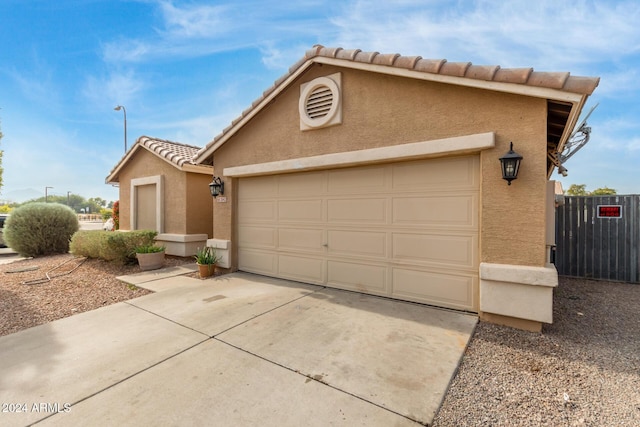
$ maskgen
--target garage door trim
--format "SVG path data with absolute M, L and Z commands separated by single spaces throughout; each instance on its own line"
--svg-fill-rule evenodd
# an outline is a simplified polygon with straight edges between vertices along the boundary
M 354 166 L 382 162 L 423 159 L 446 155 L 472 154 L 495 146 L 495 136 L 493 132 L 483 133 L 457 137 L 403 144 L 393 146 L 329 154 L 233 167 L 223 168 L 223 175 L 227 177 L 244 177 L 283 173 L 288 172 L 299 172 L 312 170 Z

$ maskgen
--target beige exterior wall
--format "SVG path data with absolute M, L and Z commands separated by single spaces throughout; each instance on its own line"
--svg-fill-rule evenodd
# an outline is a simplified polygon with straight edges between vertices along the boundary
M 316 64 L 255 117 L 214 154 L 214 167 L 220 172 L 229 167 L 386 146 L 489 132 L 496 132 L 496 147 L 481 152 L 480 262 L 541 266 L 545 264 L 546 107 L 546 100 L 455 86 Z M 343 124 L 333 127 L 303 132 L 299 128 L 298 101 L 301 83 L 337 72 L 342 72 L 342 94 Z M 236 205 L 234 190 L 237 179 L 224 178 L 226 203 L 214 202 L 214 238 L 235 240 L 233 209 Z M 508 150 L 510 141 L 514 141 L 514 149 L 525 157 L 518 178 L 510 187 L 502 178 L 498 159 Z
M 207 234 L 210 238 L 212 234 L 212 198 L 209 192 L 208 184 L 212 176 L 181 171 L 172 165 L 144 149 L 140 149 L 129 160 L 119 175 L 120 221 L 120 230 L 130 230 L 132 226 L 130 214 L 131 206 L 131 180 L 159 175 L 163 177 L 164 225 L 163 233 L 182 234 Z
M 185 223 L 186 229 L 185 234 L 206 234 L 209 238 L 213 237 L 213 225 L 211 219 L 213 215 L 213 198 L 210 193 L 209 184 L 212 179 L 212 175 L 207 175 L 192 173 L 186 173 L 186 188 L 185 190 L 187 199 L 186 204 L 186 219 Z

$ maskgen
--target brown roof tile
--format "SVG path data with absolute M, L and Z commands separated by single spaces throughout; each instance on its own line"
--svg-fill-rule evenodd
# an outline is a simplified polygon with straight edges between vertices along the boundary
M 359 51 L 353 60 L 355 62 L 372 63 L 373 59 L 380 53 L 378 52 L 369 52 Z
M 336 58 L 339 59 L 344 59 L 352 61 L 354 61 L 357 54 L 362 51 L 360 49 L 356 49 L 348 50 L 341 49 L 341 50 L 337 52 Z
M 444 59 L 435 60 L 433 59 L 419 59 L 416 63 L 414 67 L 415 70 L 427 73 L 434 74 L 438 74 L 446 60 Z
M 373 59 L 372 63 L 382 65 L 393 66 L 396 59 L 401 56 L 398 54 L 378 54 Z
M 561 89 L 564 87 L 565 83 L 569 77 L 570 73 L 566 72 L 539 72 L 533 71 L 530 76 L 527 82 L 528 85 L 535 86 L 551 88 L 556 89 Z
M 170 141 L 161 139 L 142 136 L 136 142 L 146 147 L 160 156 L 170 161 L 178 166 L 182 166 L 186 163 L 192 163 L 192 159 L 200 148 L 193 146 Z
M 492 81 L 496 73 L 500 67 L 498 66 L 479 66 L 471 64 L 466 70 L 465 77 L 475 79 L 490 81 Z
M 565 82 L 564 89 L 570 92 L 581 93 L 591 93 L 595 90 L 598 85 L 599 81 L 596 79 L 590 77 L 576 76 L 572 76 Z
M 493 76 L 493 80 L 497 82 L 510 83 L 521 84 L 525 84 L 533 71 L 533 68 L 509 68 L 511 69 L 499 68 Z
M 464 77 L 468 68 L 471 66 L 471 62 L 445 62 L 439 70 L 439 74 L 460 77 Z
M 413 69 L 418 61 L 423 58 L 420 56 L 402 56 L 398 55 L 398 56 L 394 63 L 393 64 L 394 66 L 400 68 Z

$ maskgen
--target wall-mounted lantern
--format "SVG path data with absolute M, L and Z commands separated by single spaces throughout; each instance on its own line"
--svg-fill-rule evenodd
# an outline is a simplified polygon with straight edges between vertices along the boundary
M 513 142 L 511 142 L 509 151 L 499 159 L 501 163 L 502 173 L 503 179 L 507 180 L 509 186 L 511 185 L 511 181 L 517 178 L 520 166 L 521 161 L 523 158 L 522 156 L 513 150 Z
M 209 185 L 211 194 L 214 198 L 220 195 L 224 195 L 224 182 L 218 177 L 213 177 L 212 181 Z

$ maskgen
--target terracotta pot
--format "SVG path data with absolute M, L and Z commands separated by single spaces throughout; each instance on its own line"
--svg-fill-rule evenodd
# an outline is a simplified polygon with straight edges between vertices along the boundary
M 158 269 L 164 266 L 164 262 L 165 256 L 165 252 L 147 253 L 140 253 L 136 254 L 137 259 L 141 270 L 145 271 Z
M 198 264 L 199 274 L 201 278 L 210 277 L 214 275 L 215 271 L 215 264 Z

